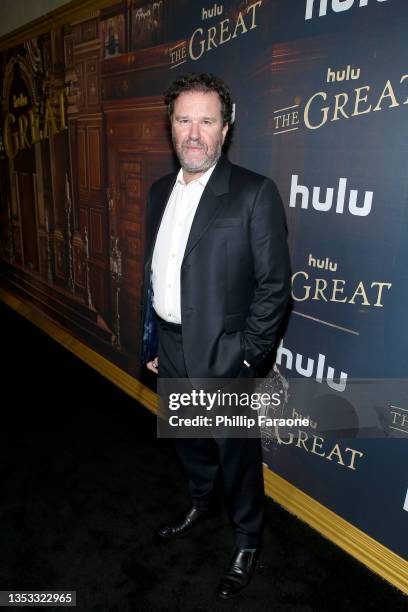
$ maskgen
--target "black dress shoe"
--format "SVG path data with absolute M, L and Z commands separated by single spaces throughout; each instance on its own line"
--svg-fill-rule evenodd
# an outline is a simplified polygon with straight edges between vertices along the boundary
M 193 529 L 198 524 L 207 519 L 212 518 L 215 514 L 209 511 L 202 511 L 192 506 L 189 510 L 180 517 L 175 519 L 169 523 L 162 525 L 157 532 L 160 537 L 167 539 L 183 535 Z
M 215 594 L 220 598 L 225 599 L 229 599 L 247 587 L 254 575 L 259 559 L 261 548 L 257 548 L 252 552 L 242 549 L 236 548 L 234 552 L 228 568 L 226 572 L 223 576 Z

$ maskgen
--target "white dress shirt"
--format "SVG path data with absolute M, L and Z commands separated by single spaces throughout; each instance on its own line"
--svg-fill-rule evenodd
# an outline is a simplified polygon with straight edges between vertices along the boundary
M 158 233 L 153 254 L 152 267 L 153 306 L 158 316 L 169 322 L 181 324 L 180 275 L 181 266 L 190 231 L 197 208 L 205 187 L 215 167 L 215 164 L 199 178 L 191 181 L 186 185 L 183 176 L 183 169 L 179 171 L 176 181 L 164 212 Z

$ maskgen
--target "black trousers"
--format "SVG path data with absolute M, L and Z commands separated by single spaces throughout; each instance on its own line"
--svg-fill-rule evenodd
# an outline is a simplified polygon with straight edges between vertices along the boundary
M 201 510 L 208 510 L 215 496 L 215 486 L 219 470 L 221 470 L 227 511 L 235 532 L 237 547 L 259 547 L 262 542 L 262 533 L 264 514 L 264 491 L 261 442 L 260 438 L 212 438 L 175 438 L 175 444 L 178 455 L 188 475 L 188 484 L 192 505 Z M 159 334 L 159 378 L 187 378 L 182 342 L 182 327 L 159 320 L 158 330 Z

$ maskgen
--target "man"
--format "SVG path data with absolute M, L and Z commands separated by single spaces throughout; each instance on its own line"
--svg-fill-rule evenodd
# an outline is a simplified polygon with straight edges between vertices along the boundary
M 278 329 L 288 303 L 290 275 L 284 212 L 277 188 L 271 180 L 230 163 L 222 154 L 221 150 L 232 121 L 232 105 L 230 93 L 224 82 L 210 74 L 191 74 L 173 81 L 165 96 L 171 125 L 173 145 L 181 166 L 178 173 L 164 177 L 152 185 L 148 200 L 145 281 L 145 312 L 144 337 L 148 339 L 151 331 L 151 304 L 158 323 L 158 354 L 146 355 L 147 367 L 162 378 L 195 379 L 233 379 L 255 376 L 255 368 L 276 345 Z M 157 531 L 162 538 L 170 538 L 185 534 L 211 515 L 217 471 L 222 470 L 226 506 L 235 531 L 236 542 L 231 561 L 217 591 L 219 597 L 230 598 L 248 585 L 254 573 L 261 549 L 264 502 L 261 439 L 227 438 L 176 439 L 176 448 L 188 475 L 192 508 Z

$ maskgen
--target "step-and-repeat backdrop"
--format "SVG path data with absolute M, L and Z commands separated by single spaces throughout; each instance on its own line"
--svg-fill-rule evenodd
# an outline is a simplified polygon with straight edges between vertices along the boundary
M 165 0 L 120 2 L 1 53 L 0 230 L 0 282 L 45 313 L 121 368 L 143 380 L 148 380 L 140 365 L 140 313 L 146 194 L 154 179 L 175 168 L 162 94 L 173 77 L 191 71 L 213 71 L 227 81 L 234 95 L 236 120 L 228 153 L 231 160 L 273 178 L 281 191 L 287 215 L 292 266 L 293 310 L 274 365 L 265 379 L 292 395 L 291 416 L 310 417 L 310 425 L 280 437 L 279 430 L 264 431 L 265 462 L 277 473 L 403 557 L 408 557 L 406 530 L 408 515 L 407 443 L 408 429 L 408 399 L 403 384 L 408 371 L 406 309 L 408 300 L 407 181 L 408 78 L 406 29 L 408 6 L 405 0 L 231 0 L 213 3 Z M 290 389 L 301 380 L 302 396 Z

